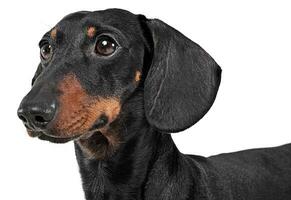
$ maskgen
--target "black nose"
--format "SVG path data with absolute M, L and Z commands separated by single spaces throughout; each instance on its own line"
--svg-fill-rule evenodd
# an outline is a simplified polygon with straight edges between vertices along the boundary
M 31 129 L 42 129 L 46 128 L 47 124 L 53 119 L 55 114 L 56 108 L 55 104 L 54 103 L 49 105 L 44 104 L 36 105 L 21 105 L 18 110 L 17 113 L 19 118 L 23 121 L 26 126 L 27 127 Z

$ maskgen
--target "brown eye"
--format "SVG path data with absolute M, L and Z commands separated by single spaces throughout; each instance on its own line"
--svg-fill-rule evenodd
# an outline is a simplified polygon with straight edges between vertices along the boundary
M 97 41 L 96 43 L 95 50 L 96 53 L 101 55 L 104 56 L 108 56 L 112 54 L 116 51 L 117 47 L 117 43 L 111 37 L 105 36 L 101 36 Z
M 51 58 L 52 54 L 52 48 L 50 44 L 48 43 L 46 43 L 42 45 L 40 49 L 40 53 L 43 60 L 47 60 Z

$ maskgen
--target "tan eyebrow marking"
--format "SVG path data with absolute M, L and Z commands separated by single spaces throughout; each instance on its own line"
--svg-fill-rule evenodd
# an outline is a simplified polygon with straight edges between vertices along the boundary
M 51 38 L 55 40 L 57 36 L 57 28 L 54 28 L 50 33 Z
M 92 26 L 89 26 L 87 29 L 87 35 L 89 38 L 93 38 L 95 36 L 96 32 L 96 28 Z
M 140 81 L 141 77 L 141 72 L 137 70 L 135 76 L 135 80 L 136 82 Z

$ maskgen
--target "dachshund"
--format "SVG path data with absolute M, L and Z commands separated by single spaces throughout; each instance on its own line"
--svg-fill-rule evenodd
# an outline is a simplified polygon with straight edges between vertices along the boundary
M 109 9 L 95 12 L 83 11 L 65 16 L 60 22 L 44 35 L 39 43 L 41 60 L 32 81 L 32 88 L 22 101 L 18 109 L 18 116 L 23 122 L 30 136 L 56 143 L 74 142 L 76 155 L 79 167 L 86 200 L 291 200 L 291 144 L 273 148 L 256 149 L 207 157 L 181 154 L 175 145 L 169 133 L 180 132 L 192 126 L 206 114 L 214 102 L 221 81 L 221 69 L 211 56 L 197 44 L 159 19 L 148 19 L 142 15 L 136 15 L 122 9 Z

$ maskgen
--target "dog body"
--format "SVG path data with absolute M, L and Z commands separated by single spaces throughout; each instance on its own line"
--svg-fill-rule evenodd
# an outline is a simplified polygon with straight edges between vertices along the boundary
M 154 200 L 158 199 L 165 200 L 244 200 L 286 200 L 291 198 L 291 144 L 279 147 L 249 150 L 245 151 L 214 156 L 208 158 L 192 155 L 185 155 L 179 152 L 172 140 L 171 136 L 156 132 L 146 128 L 139 132 L 139 136 L 133 139 L 132 143 L 125 144 L 121 151 L 108 161 L 95 161 L 86 159 L 78 145 L 76 145 L 76 153 L 83 181 L 83 185 L 87 199 L 137 199 Z
M 160 200 L 215 200 L 283 200 L 291 199 L 291 144 L 277 148 L 252 150 L 206 158 L 198 156 L 185 155 L 179 152 L 169 133 L 182 131 L 196 123 L 207 113 L 214 101 L 220 84 L 221 69 L 213 59 L 198 45 L 162 21 L 155 19 L 148 19 L 141 15 L 135 15 L 124 10 L 111 9 L 103 11 L 90 12 L 84 11 L 71 14 L 62 19 L 53 29 L 46 33 L 40 42 L 41 61 L 32 82 L 32 89 L 19 105 L 18 114 L 31 136 L 57 143 L 74 141 L 76 154 L 87 200 L 128 200 L 133 199 Z

